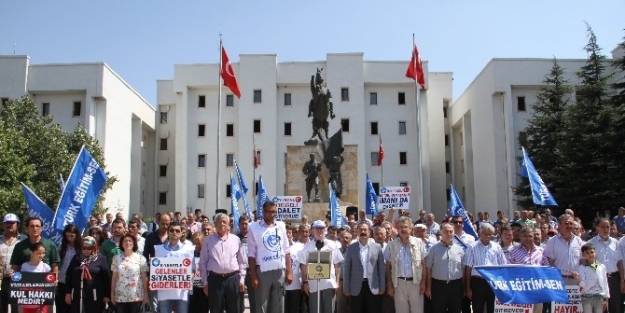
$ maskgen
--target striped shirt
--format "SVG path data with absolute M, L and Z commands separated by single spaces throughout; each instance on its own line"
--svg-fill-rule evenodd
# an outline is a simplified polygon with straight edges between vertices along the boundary
M 490 265 L 498 265 L 509 264 L 501 248 L 497 243 L 490 241 L 486 245 L 480 240 L 479 240 L 468 248 L 466 257 L 465 266 L 472 267 L 471 276 L 481 276 L 474 268 L 475 266 Z
M 538 265 L 549 266 L 549 262 L 547 258 L 543 253 L 543 248 L 533 245 L 532 249 L 528 251 L 523 245 L 519 245 L 513 248 L 509 251 L 508 258 L 509 262 L 512 264 Z

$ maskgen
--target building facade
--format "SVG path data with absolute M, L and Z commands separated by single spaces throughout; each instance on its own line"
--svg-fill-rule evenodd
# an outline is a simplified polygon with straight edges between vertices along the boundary
M 31 64 L 29 56 L 0 56 L 0 99 L 18 99 L 27 94 L 33 99 L 42 115 L 51 115 L 54 122 L 70 133 L 78 124 L 82 125 L 90 135 L 98 139 L 102 147 L 108 172 L 119 180 L 106 194 L 104 206 L 111 213 L 122 212 L 125 216 L 137 212 L 152 212 L 155 207 L 155 137 L 155 109 L 135 91 L 105 63 L 41 64 Z M 62 173 L 66 177 L 70 173 Z
M 192 64 L 175 66 L 173 79 L 157 81 L 157 167 L 157 211 L 188 211 L 200 209 L 211 216 L 217 207 L 229 210 L 229 174 L 234 173 L 233 160 L 237 161 L 252 191 L 256 179 L 262 173 L 269 195 L 286 195 L 286 152 L 288 146 L 302 146 L 312 135 L 311 119 L 307 117 L 311 97 L 310 78 L 321 67 L 326 84 L 333 96 L 335 119 L 330 120 L 329 135 L 343 129 L 343 144 L 357 146 L 357 158 L 359 201 L 354 204 L 364 207 L 365 174 L 368 173 L 376 186 L 392 186 L 407 185 L 412 187 L 410 207 L 414 217 L 418 209 L 432 210 L 442 216 L 446 210 L 446 188 L 450 178 L 444 173 L 448 155 L 445 148 L 446 122 L 444 107 L 452 100 L 452 73 L 428 73 L 425 62 L 427 91 L 419 91 L 419 120 L 417 115 L 415 82 L 404 76 L 408 62 L 364 61 L 362 53 L 330 54 L 324 60 L 316 62 L 278 62 L 277 55 L 240 55 L 240 62 L 232 63 L 242 95 L 240 99 L 234 97 L 227 87 L 222 87 L 221 106 L 221 131 L 218 137 L 219 64 Z M 377 166 L 377 156 L 381 135 L 384 148 L 383 169 Z M 254 149 L 260 155 L 260 164 L 255 171 L 253 165 Z M 422 163 L 423 181 L 421 186 L 418 172 L 418 164 Z M 421 162 L 416 139 L 421 132 Z M 219 157 L 217 161 L 217 139 L 221 140 Z M 255 198 L 250 192 L 247 199 L 253 203 Z M 303 173 L 298 183 L 305 184 Z

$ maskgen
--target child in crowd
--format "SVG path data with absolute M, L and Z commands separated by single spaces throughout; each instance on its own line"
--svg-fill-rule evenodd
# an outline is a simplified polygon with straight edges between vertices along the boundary
M 596 252 L 593 244 L 586 244 L 581 247 L 581 251 L 585 261 L 579 267 L 577 272 L 572 273 L 574 278 L 580 287 L 582 306 L 584 313 L 603 313 L 607 308 L 609 292 L 606 269 L 605 265 L 597 262 L 595 258 Z
M 22 264 L 21 269 L 22 272 L 30 272 L 47 273 L 51 272 L 51 267 L 47 264 L 42 261 L 44 257 L 46 252 L 45 246 L 40 242 L 29 245 L 29 249 L 31 252 L 30 261 Z M 20 305 L 20 313 L 48 313 L 47 306 L 45 305 Z

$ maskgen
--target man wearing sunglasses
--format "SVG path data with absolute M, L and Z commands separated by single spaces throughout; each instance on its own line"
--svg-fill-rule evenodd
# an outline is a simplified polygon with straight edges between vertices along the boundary
M 167 241 L 161 245 L 155 246 L 155 257 L 172 257 L 179 258 L 181 262 L 186 258 L 193 260 L 194 256 L 195 246 L 183 244 L 180 239 L 182 235 L 182 227 L 180 223 L 176 221 L 170 223 L 167 229 L 169 235 Z M 158 300 L 158 312 L 173 312 L 173 308 L 175 307 L 177 313 L 188 313 L 188 303 L 189 289 L 172 289 L 170 290 L 158 290 L 157 296 Z M 195 263 L 191 262 L 194 268 Z
M 466 254 L 469 247 L 470 247 L 475 243 L 475 239 L 473 236 L 468 234 L 463 230 L 464 226 L 464 220 L 461 215 L 456 215 L 451 218 L 451 224 L 452 222 L 454 232 L 453 237 L 453 244 L 460 246 Z M 471 299 L 465 296 L 462 302 L 462 313 L 471 313 Z

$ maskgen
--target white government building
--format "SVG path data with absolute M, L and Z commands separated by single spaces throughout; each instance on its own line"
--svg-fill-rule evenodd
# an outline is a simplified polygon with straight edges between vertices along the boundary
M 377 186 L 412 186 L 410 209 L 414 217 L 421 208 L 435 213 L 438 220 L 446 213 L 448 185 L 453 183 L 469 212 L 502 210 L 510 214 L 518 208 L 511 187 L 517 185 L 520 149 L 516 139 L 532 113 L 532 106 L 543 79 L 552 66 L 552 59 L 492 59 L 457 100 L 452 99 L 452 72 L 428 72 L 428 63 L 424 62 L 427 91 L 420 91 L 419 102 L 421 124 L 417 122 L 415 82 L 404 76 L 408 61 L 366 61 L 362 53 L 328 53 L 325 60 L 313 62 L 279 62 L 277 55 L 239 55 L 239 62 L 233 65 L 241 92 L 241 99 L 235 98 L 227 87 L 222 88 L 220 167 L 219 184 L 215 185 L 217 174 L 218 64 L 192 64 L 174 65 L 174 78 L 157 81 L 157 104 L 149 104 L 104 63 L 31 65 L 27 56 L 0 56 L 0 99 L 12 99 L 27 94 L 34 98 L 42 113 L 49 114 L 69 132 L 80 123 L 103 144 L 108 170 L 120 180 L 107 195 L 105 204 L 111 211 L 140 212 L 150 217 L 156 212 L 202 210 L 210 216 L 215 212 L 219 187 L 221 209 L 229 209 L 230 203 L 227 193 L 233 159 L 237 161 L 253 191 L 253 173 L 262 175 L 270 195 L 285 195 L 287 176 L 286 156 L 287 146 L 302 146 L 312 135 L 311 118 L 307 117 L 310 95 L 310 78 L 320 67 L 333 99 L 335 119 L 330 120 L 330 135 L 342 128 L 344 145 L 356 146 L 357 154 L 358 206 L 364 208 L 365 172 Z M 575 75 L 585 60 L 558 59 L 572 85 L 579 82 Z M 385 153 L 383 164 L 384 182 L 381 182 L 382 169 L 375 163 L 381 134 Z M 422 189 L 418 173 L 417 125 L 421 131 Z M 254 140 L 261 164 L 254 172 L 253 165 Z M 614 59 L 624 53 L 622 49 L 613 49 Z M 247 197 L 253 203 L 252 192 Z

